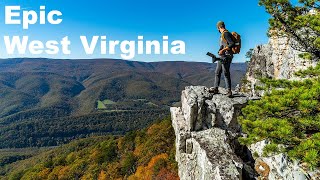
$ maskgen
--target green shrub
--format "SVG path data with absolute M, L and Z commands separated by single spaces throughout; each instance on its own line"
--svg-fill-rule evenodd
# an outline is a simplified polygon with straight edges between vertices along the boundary
M 274 153 L 283 152 L 287 153 L 292 159 L 296 159 L 306 163 L 313 167 L 320 166 L 320 97 L 320 80 L 316 78 L 302 81 L 274 80 L 266 79 L 262 80 L 271 91 L 259 100 L 249 102 L 248 106 L 242 109 L 243 116 L 239 118 L 242 127 L 247 136 L 239 139 L 240 143 L 249 145 L 265 139 L 271 142 L 271 144 L 267 145 L 264 150 L 264 155 L 269 155 Z M 278 145 L 281 144 L 285 146 L 284 150 L 279 150 Z

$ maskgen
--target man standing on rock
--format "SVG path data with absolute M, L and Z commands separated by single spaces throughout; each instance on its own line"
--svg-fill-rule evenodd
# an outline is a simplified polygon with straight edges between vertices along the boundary
M 220 84 L 220 80 L 222 71 L 223 71 L 225 78 L 225 82 L 228 93 L 226 94 L 228 97 L 232 97 L 231 85 L 230 66 L 233 58 L 233 54 L 232 49 L 235 45 L 235 41 L 234 43 L 232 36 L 234 36 L 226 29 L 225 24 L 224 22 L 220 21 L 217 24 L 217 28 L 219 32 L 220 34 L 221 32 L 220 43 L 220 48 L 218 54 L 219 54 L 219 58 L 213 57 L 213 61 L 214 63 L 217 59 L 218 60 L 216 69 L 215 74 L 215 80 L 214 87 L 210 89 L 209 93 L 218 94 L 219 92 L 218 88 Z

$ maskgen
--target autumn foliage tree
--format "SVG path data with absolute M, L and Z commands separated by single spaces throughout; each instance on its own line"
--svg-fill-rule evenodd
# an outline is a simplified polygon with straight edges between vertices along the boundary
M 82 139 L 73 142 L 62 146 L 34 157 L 15 164 L 9 167 L 10 170 L 3 178 L 0 174 L 0 179 L 80 179 L 85 180 L 97 179 L 101 180 L 124 179 L 159 179 L 178 180 L 177 167 L 174 157 L 175 153 L 174 140 L 174 134 L 170 119 L 169 118 L 157 123 L 156 123 L 145 129 L 130 132 L 123 136 L 105 136 Z

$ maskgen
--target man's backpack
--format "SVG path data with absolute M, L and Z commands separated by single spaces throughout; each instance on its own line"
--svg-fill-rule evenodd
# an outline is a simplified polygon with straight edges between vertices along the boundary
M 230 33 L 232 34 L 232 40 L 234 41 L 235 45 L 232 49 L 233 54 L 239 54 L 241 50 L 241 36 L 237 33 L 235 32 Z M 223 32 L 222 35 L 222 40 L 227 43 L 227 41 L 224 37 L 224 33 L 229 31 L 227 31 L 227 30 Z

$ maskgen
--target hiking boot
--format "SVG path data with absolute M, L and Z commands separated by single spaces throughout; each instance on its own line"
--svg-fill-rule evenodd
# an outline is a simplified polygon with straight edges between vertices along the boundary
M 232 91 L 230 90 L 229 89 L 226 95 L 227 97 L 231 98 L 232 96 Z
M 219 94 L 219 92 L 218 88 L 210 88 L 209 91 L 209 93 L 218 94 Z

